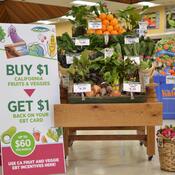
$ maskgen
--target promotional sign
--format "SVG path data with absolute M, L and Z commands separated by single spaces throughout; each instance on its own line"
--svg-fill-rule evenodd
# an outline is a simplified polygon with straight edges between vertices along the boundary
M 53 128 L 53 108 L 54 104 L 60 103 L 58 67 L 57 66 L 57 52 L 55 30 L 55 26 L 4 24 L 0 24 L 0 71 L 1 69 L 0 82 L 1 86 L 0 101 L 1 106 L 0 111 L 1 116 L 0 129 L 2 152 L 3 175 L 31 175 L 35 174 L 39 175 L 65 173 L 64 158 L 62 128 Z
M 151 29 L 159 29 L 160 25 L 160 13 L 158 12 L 151 12 L 153 13 L 144 14 L 143 17 L 143 21 L 146 22 L 147 22 L 149 31 Z
M 174 77 L 173 79 L 169 76 L 165 76 L 157 74 L 154 77 L 154 81 L 157 85 L 156 90 L 157 97 L 160 102 L 162 102 L 163 106 L 163 118 L 166 119 L 175 119 L 175 90 Z
M 165 9 L 166 13 L 166 20 L 165 18 L 166 24 L 166 30 L 170 31 L 174 31 L 175 29 L 175 7 L 174 6 L 170 6 Z

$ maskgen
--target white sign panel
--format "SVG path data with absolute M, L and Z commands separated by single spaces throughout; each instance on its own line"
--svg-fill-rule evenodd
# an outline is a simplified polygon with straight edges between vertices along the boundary
M 105 48 L 104 50 L 104 54 L 105 58 L 110 57 L 114 54 L 114 48 Z
M 130 44 L 139 43 L 139 38 L 137 37 L 126 36 L 124 40 L 125 44 Z
M 146 22 L 139 22 L 139 29 L 142 30 L 147 31 L 148 25 L 148 23 Z
M 86 46 L 90 45 L 90 39 L 86 38 L 76 38 L 75 41 L 75 45 L 78 46 Z
M 102 29 L 102 21 L 100 20 L 91 20 L 93 21 L 88 21 L 88 28 L 91 29 Z
M 69 54 L 66 54 L 66 63 L 68 64 L 72 64 L 73 62 L 74 56 Z
M 166 84 L 175 84 L 175 76 L 169 76 L 171 75 L 167 76 L 166 77 Z
M 128 83 L 124 83 L 123 86 L 123 90 L 129 92 L 141 92 L 141 84 L 136 82 L 130 82 Z
M 72 64 L 74 60 L 74 58 L 76 58 L 80 59 L 80 56 L 82 55 L 78 54 L 66 54 L 66 63 L 68 64 Z
M 140 57 L 136 56 L 125 56 L 124 59 L 125 61 L 128 57 L 132 62 L 133 60 L 136 64 L 140 65 Z
M 84 83 L 80 84 L 74 84 L 73 87 L 73 92 L 76 93 L 90 92 L 91 90 L 91 84 L 85 84 L 87 83 L 83 84 Z
M 0 130 L 2 151 L 3 175 L 35 174 L 40 175 L 47 173 L 50 174 L 65 173 L 63 146 L 63 135 L 60 128 L 53 128 L 54 124 L 54 104 L 60 104 L 60 97 L 59 86 L 60 80 L 58 75 L 57 50 L 55 26 L 14 24 L 0 24 L 0 68 L 1 72 L 0 77 L 1 90 L 0 97 L 0 102 L 1 106 L 0 111 Z M 53 164 L 47 165 L 49 159 Z M 44 151 L 44 155 L 40 153 Z M 57 153 L 59 149 L 60 154 Z

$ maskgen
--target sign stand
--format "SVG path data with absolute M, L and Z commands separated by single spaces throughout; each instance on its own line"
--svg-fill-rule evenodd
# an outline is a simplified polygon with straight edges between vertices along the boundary
M 1 107 L 0 111 L 1 115 L 1 121 L 0 126 L 2 163 L 3 175 L 34 175 L 32 174 L 43 175 L 65 173 L 65 165 L 63 143 L 63 133 L 61 128 L 53 128 L 54 124 L 54 104 L 60 104 L 59 82 L 57 58 L 57 48 L 56 41 L 55 26 L 49 25 L 34 25 L 12 24 L 0 24 L 2 38 L 3 42 L 0 41 L 0 67 L 1 73 L 0 78 L 1 88 L 0 101 Z

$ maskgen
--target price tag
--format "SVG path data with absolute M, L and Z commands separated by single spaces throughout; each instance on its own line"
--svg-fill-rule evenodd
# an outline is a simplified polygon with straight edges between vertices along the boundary
M 65 87 L 65 88 L 69 86 L 69 76 L 67 75 L 68 76 L 64 75 L 61 77 L 62 82 L 61 80 L 61 82 L 63 87 Z
M 149 75 L 145 75 L 143 76 L 144 80 L 144 85 L 148 85 L 150 82 L 150 76 Z
M 104 35 L 105 45 L 108 45 L 109 41 L 109 34 L 106 34 Z
M 139 37 L 144 36 L 146 35 L 148 28 L 148 23 L 146 22 L 141 22 L 143 21 L 139 22 L 139 27 L 138 31 Z
M 66 63 L 68 64 L 72 64 L 73 63 L 74 55 L 72 55 L 66 54 Z
M 126 60 L 128 57 L 132 62 L 133 60 L 136 64 L 140 65 L 140 57 L 136 56 L 124 56 L 124 60 Z
M 139 37 L 144 36 L 146 35 L 147 31 L 148 30 L 137 29 L 137 31 L 136 31 L 139 36 Z
M 163 138 L 162 137 L 158 137 L 157 139 L 157 143 L 158 147 L 162 147 L 162 149 L 164 145 L 163 142 Z
M 104 54 L 105 58 L 110 57 L 112 56 L 114 52 L 114 48 L 105 48 L 104 50 Z
M 76 38 L 75 41 L 75 45 L 78 46 L 86 46 L 90 45 L 90 40 L 87 38 Z
M 125 44 L 132 44 L 139 43 L 139 38 L 137 37 L 130 36 L 126 36 L 124 40 Z
M 66 54 L 66 63 L 68 64 L 72 64 L 75 57 L 79 59 L 80 59 L 80 56 L 82 55 L 78 54 Z
M 139 22 L 139 29 L 142 30 L 147 31 L 148 25 L 148 23 L 146 22 Z
M 175 84 L 175 76 L 166 76 L 166 84 Z
M 100 20 L 90 20 L 92 21 L 88 21 L 88 29 L 102 29 L 102 21 Z
M 129 92 L 141 92 L 141 84 L 138 82 L 127 82 L 129 83 L 124 83 L 123 86 L 123 90 Z
M 89 92 L 91 91 L 91 84 L 83 83 L 85 84 L 82 83 L 80 84 L 75 84 L 73 85 L 73 89 L 74 93 L 78 93 Z

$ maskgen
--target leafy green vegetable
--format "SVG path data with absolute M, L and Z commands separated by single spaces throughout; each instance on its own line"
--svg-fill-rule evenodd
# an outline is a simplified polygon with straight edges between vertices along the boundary
M 129 6 L 125 9 L 119 10 L 119 13 L 118 11 L 117 16 L 119 16 L 122 22 L 123 23 L 125 24 L 125 28 L 127 31 L 128 32 L 133 32 L 135 28 L 136 29 L 137 29 L 140 21 L 141 21 L 142 17 L 142 15 L 145 11 L 146 9 L 147 11 L 148 6 L 144 6 L 140 11 L 139 13 L 139 9 L 138 9 L 135 7 Z
M 155 42 L 151 39 L 148 37 L 146 39 L 143 37 L 141 37 L 139 43 L 129 44 L 125 44 L 123 45 L 124 55 L 127 56 L 143 56 L 143 58 L 150 56 L 151 58 L 154 54 L 155 48 Z
M 102 35 L 98 35 L 92 34 L 94 35 L 89 35 L 88 37 L 90 40 L 90 44 L 87 48 L 87 49 L 92 50 L 96 50 L 103 49 L 105 47 L 105 43 L 104 36 Z
M 57 37 L 57 39 L 58 51 L 63 52 L 61 51 L 72 52 L 76 53 L 77 51 L 76 47 L 73 41 L 72 40 L 72 39 L 67 32 L 65 33 L 61 36 Z
M 155 40 L 154 42 L 151 38 L 147 37 L 146 39 L 143 37 L 141 37 L 140 40 L 140 46 L 139 50 L 140 48 L 139 55 L 140 55 L 144 57 L 150 56 L 151 58 L 154 54 L 155 50 L 155 45 L 156 47 Z
M 148 60 L 145 61 L 141 61 L 140 65 L 140 69 L 143 70 L 150 68 L 152 65 L 152 61 L 148 59 Z
M 59 138 L 61 135 L 63 135 L 63 129 L 61 128 L 56 128 L 56 131 Z
M 139 81 L 139 67 L 135 62 L 128 58 L 124 61 L 124 66 L 123 70 L 124 72 L 124 77 L 125 81 Z
M 68 72 L 73 80 L 74 80 L 75 83 L 85 82 L 89 80 L 88 77 L 89 76 L 90 62 L 88 55 L 88 53 L 89 52 L 85 51 L 83 52 L 82 53 L 80 59 L 76 58 L 74 58 L 73 64 L 69 67 Z
M 140 47 L 139 43 L 135 43 L 133 44 L 127 44 L 123 45 L 124 52 L 125 54 L 123 55 L 128 56 L 139 56 L 139 51 Z

